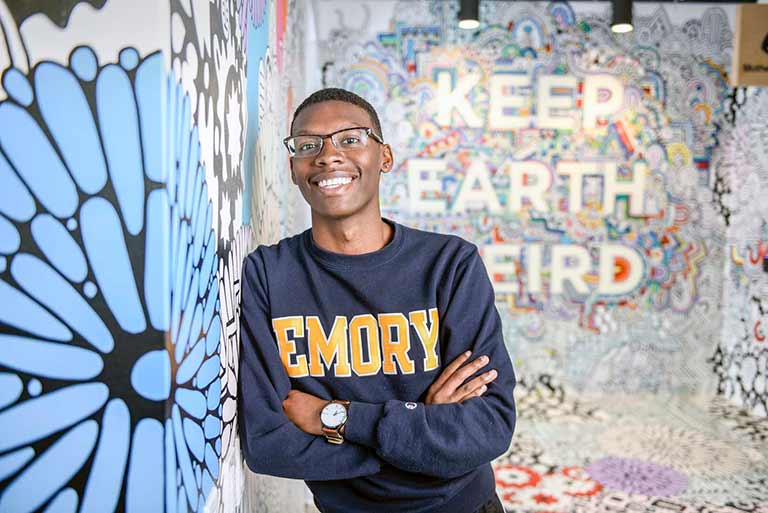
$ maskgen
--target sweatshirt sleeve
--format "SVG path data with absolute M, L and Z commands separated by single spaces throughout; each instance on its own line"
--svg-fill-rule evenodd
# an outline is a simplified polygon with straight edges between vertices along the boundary
M 241 346 L 240 354 L 239 386 L 241 445 L 246 463 L 253 472 L 282 477 L 309 480 L 338 480 L 374 474 L 380 470 L 382 462 L 371 449 L 355 444 L 334 445 L 329 443 L 322 437 L 307 434 L 294 425 L 285 415 L 282 404 L 291 388 L 290 380 L 280 359 L 272 333 L 268 295 L 266 289 L 266 273 L 259 253 L 253 253 L 244 260 L 242 279 Z
M 444 478 L 457 477 L 493 460 L 508 449 L 515 428 L 516 414 L 513 392 L 516 381 L 511 361 L 503 340 L 501 322 L 495 306 L 494 292 L 485 267 L 475 247 L 472 254 L 458 266 L 448 304 L 440 318 L 440 343 L 442 347 L 442 369 L 466 349 L 473 351 L 469 362 L 482 355 L 489 355 L 490 362 L 478 374 L 493 369 L 498 370 L 498 375 L 482 396 L 459 403 L 429 405 L 391 400 L 380 404 L 352 402 L 345 434 L 347 440 L 373 448 L 381 459 L 403 470 Z

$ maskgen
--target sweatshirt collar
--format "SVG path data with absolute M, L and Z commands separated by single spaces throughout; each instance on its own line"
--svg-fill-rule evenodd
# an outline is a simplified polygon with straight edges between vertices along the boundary
M 376 267 L 385 264 L 394 258 L 401 248 L 404 236 L 404 231 L 402 226 L 386 218 L 381 219 L 393 228 L 393 236 L 387 245 L 379 250 L 368 253 L 356 255 L 352 255 L 330 252 L 318 246 L 313 239 L 311 229 L 306 230 L 303 237 L 306 249 L 319 261 L 329 267 L 340 269 L 355 269 Z

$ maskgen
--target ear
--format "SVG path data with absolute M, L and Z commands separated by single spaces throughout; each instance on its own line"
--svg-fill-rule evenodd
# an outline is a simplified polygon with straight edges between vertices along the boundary
M 394 162 L 393 154 L 390 145 L 384 144 L 382 147 L 382 153 L 381 172 L 386 173 L 392 170 Z

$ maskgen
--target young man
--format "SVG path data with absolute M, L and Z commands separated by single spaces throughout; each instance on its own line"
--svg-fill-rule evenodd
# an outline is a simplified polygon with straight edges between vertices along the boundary
M 247 464 L 254 472 L 306 480 L 322 513 L 448 513 L 501 512 L 490 462 L 508 448 L 515 426 L 514 373 L 503 339 L 492 287 L 476 247 L 458 237 L 423 232 L 380 218 L 379 178 L 393 166 L 392 149 L 383 142 L 378 115 L 363 98 L 338 88 L 316 91 L 297 108 L 287 143 L 292 178 L 311 208 L 313 228 L 272 246 L 261 246 L 244 261 L 242 291 L 240 386 L 242 445 Z

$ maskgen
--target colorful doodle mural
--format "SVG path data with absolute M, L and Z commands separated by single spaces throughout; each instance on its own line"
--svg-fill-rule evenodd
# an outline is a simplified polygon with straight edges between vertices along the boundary
M 349 88 L 371 99 L 382 114 L 385 135 L 394 148 L 399 165 L 384 182 L 383 202 L 386 213 L 410 225 L 462 235 L 480 246 L 497 292 L 511 350 L 524 364 L 521 372 L 558 374 L 582 391 L 653 391 L 702 392 L 713 378 L 705 362 L 709 349 L 699 342 L 721 327 L 717 304 L 720 296 L 724 224 L 713 208 L 710 163 L 718 127 L 724 124 L 725 66 L 730 57 L 730 34 L 725 11 L 711 7 L 681 26 L 673 24 L 662 7 L 640 20 L 635 35 L 621 40 L 611 33 L 602 14 L 577 15 L 569 4 L 559 2 L 537 7 L 532 4 L 484 3 L 483 20 L 494 20 L 474 32 L 463 32 L 452 24 L 456 6 L 441 2 L 422 2 L 402 9 L 392 4 L 390 32 L 375 32 L 345 24 L 343 14 L 324 39 L 325 84 Z M 325 2 L 330 19 L 334 2 Z
M 480 245 L 497 289 L 507 341 L 516 361 L 521 420 L 510 451 L 496 462 L 497 487 L 508 511 L 766 512 L 768 465 L 766 415 L 768 259 L 768 213 L 761 197 L 768 187 L 768 95 L 757 89 L 728 90 L 725 79 L 730 59 L 729 10 L 699 6 L 672 20 L 672 7 L 641 7 L 634 36 L 612 36 L 604 8 L 562 3 L 483 2 L 481 29 L 465 33 L 453 27 L 457 7 L 451 2 L 341 2 L 337 0 L 113 0 L 22 3 L 0 2 L 0 303 L 0 348 L 0 511 L 301 511 L 305 504 L 301 485 L 253 477 L 240 458 L 236 410 L 241 264 L 249 250 L 307 227 L 304 203 L 289 181 L 280 141 L 295 103 L 315 88 L 306 60 L 316 63 L 326 85 L 340 85 L 364 95 L 376 105 L 400 166 L 382 182 L 385 213 L 409 225 L 462 235 Z M 313 3 L 318 4 L 319 49 L 311 35 Z
M 398 167 L 382 181 L 385 214 L 423 229 L 460 234 L 480 246 L 495 287 L 506 338 L 518 372 L 518 427 L 508 453 L 495 462 L 497 490 L 508 512 L 694 511 L 713 512 L 766 511 L 766 419 L 742 412 L 739 405 L 764 416 L 767 363 L 763 343 L 765 280 L 766 215 L 758 195 L 765 190 L 765 96 L 762 91 L 730 90 L 726 80 L 731 57 L 730 9 L 718 6 L 685 7 L 635 4 L 635 31 L 628 36 L 610 33 L 608 7 L 583 3 L 482 2 L 480 29 L 465 32 L 456 27 L 457 4 L 436 1 L 374 3 L 319 0 L 324 85 L 350 88 L 372 101 L 381 115 L 385 139 L 392 145 Z M 734 406 L 716 395 L 730 396 Z
M 100 2 L 40 3 L 37 9 L 0 2 L 2 28 L 0 120 L 0 297 L 4 306 L 0 321 L 0 511 L 241 511 L 249 509 L 248 476 L 239 449 L 236 412 L 241 263 L 249 249 L 302 228 L 302 217 L 288 185 L 287 160 L 274 149 L 287 124 L 289 102 L 277 67 L 280 38 L 286 29 L 286 2 L 173 0 L 169 2 L 108 0 Z M 287 503 L 274 492 L 256 506 L 274 512 Z M 303 506 L 303 486 L 271 483 L 259 485 L 291 489 Z M 250 184 L 259 209 L 244 208 L 246 184 Z M 259 148 L 260 156 L 244 161 L 244 147 Z M 297 214 L 288 221 L 277 214 L 283 209 Z M 93 26 L 116 27 L 93 35 Z M 262 39 L 245 53 L 248 39 Z

